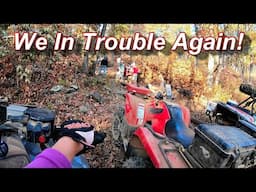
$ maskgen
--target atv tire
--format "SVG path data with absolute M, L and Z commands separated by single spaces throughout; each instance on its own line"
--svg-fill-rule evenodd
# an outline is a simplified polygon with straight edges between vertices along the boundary
M 124 115 L 124 108 L 120 107 L 119 106 L 117 110 L 114 114 L 114 120 L 112 124 L 112 130 L 111 128 L 113 139 L 116 141 L 118 141 L 121 135 L 121 132 L 120 127 L 122 123 L 122 118 Z
M 134 135 L 130 140 L 125 154 L 125 160 L 123 163 L 122 167 L 125 168 L 152 168 L 153 166 L 145 150 L 138 137 Z
M 128 145 L 127 148 L 125 155 L 126 157 L 137 156 L 143 158 L 148 158 L 148 156 L 145 150 L 138 137 L 134 135 L 130 140 Z
M 140 157 L 132 156 L 134 157 L 130 157 L 125 160 L 122 165 L 122 168 L 148 168 L 152 167 L 150 162 L 149 161 L 144 159 Z
M 133 134 L 133 133 L 136 129 L 136 127 L 133 127 L 129 125 L 128 124 L 124 114 L 125 112 L 123 107 L 119 107 L 115 114 L 114 115 L 114 120 L 112 126 L 112 134 L 114 141 L 115 141 L 122 144 L 124 148 L 124 151 L 126 151 L 128 146 L 129 141 Z
M 30 159 L 29 155 L 27 152 L 19 136 L 15 134 L 9 134 L 11 135 L 2 136 L 1 138 L 7 145 L 9 150 L 6 152 L 8 152 L 5 157 L 1 157 L 0 160 L 0 168 L 24 168 L 28 163 L 29 165 Z

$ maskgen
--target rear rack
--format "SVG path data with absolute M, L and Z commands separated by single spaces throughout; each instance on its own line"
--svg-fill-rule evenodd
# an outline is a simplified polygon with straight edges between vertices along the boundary
M 241 84 L 239 90 L 240 88 L 240 91 L 248 95 L 249 95 L 249 97 L 241 102 L 241 103 L 238 104 L 238 107 L 245 108 L 251 106 L 250 113 L 252 115 L 256 114 L 255 113 L 254 108 L 254 106 L 256 102 L 256 89 L 251 86 L 253 85 L 247 84 Z

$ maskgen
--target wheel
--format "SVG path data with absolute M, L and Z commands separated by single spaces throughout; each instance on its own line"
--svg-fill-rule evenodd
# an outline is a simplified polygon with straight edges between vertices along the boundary
M 121 143 L 121 149 L 124 150 L 125 155 L 125 159 L 122 167 L 127 168 L 140 168 L 153 167 L 151 161 L 150 161 L 146 152 L 143 147 L 143 146 L 138 138 L 138 137 L 133 134 L 137 127 L 133 127 L 128 124 L 124 114 L 124 108 L 120 107 L 117 110 L 114 115 L 114 120 L 112 126 L 112 135 L 116 145 L 120 146 Z
M 126 157 L 137 156 L 143 158 L 148 158 L 148 156 L 144 148 L 144 147 L 137 136 L 134 135 L 130 140 L 127 147 L 126 154 L 125 152 Z
M 145 150 L 138 137 L 134 135 L 130 140 L 125 153 L 125 160 L 123 163 L 122 167 L 125 168 L 152 168 L 153 166 L 153 165 L 148 156 Z
M 122 143 L 125 151 L 126 152 L 128 148 L 129 142 L 130 140 L 133 136 L 134 131 L 138 128 L 136 127 L 130 126 L 127 122 L 126 118 L 125 117 L 124 115 L 121 119 L 120 128 L 119 126 L 120 130 Z
M 112 128 L 111 128 L 113 139 L 116 141 L 118 141 L 121 135 L 121 131 L 120 127 L 122 123 L 122 118 L 124 114 L 124 108 L 121 107 L 120 106 L 114 114 L 114 120 L 112 124 Z
M 136 127 L 133 127 L 128 124 L 124 114 L 124 108 L 120 106 L 114 115 L 114 120 L 112 126 L 112 134 L 114 141 L 115 141 L 122 144 L 124 148 L 124 151 L 128 150 L 127 149 L 128 144 L 130 139 L 133 134 L 133 133 L 136 129 Z
M 8 146 L 6 142 L 0 140 L 0 158 L 2 158 L 6 157 L 7 154 L 9 150 L 8 151 Z
M 138 157 L 132 156 L 134 157 L 130 157 L 125 160 L 122 165 L 122 168 L 148 168 L 152 167 L 149 161 L 147 161 L 144 159 L 140 157 Z

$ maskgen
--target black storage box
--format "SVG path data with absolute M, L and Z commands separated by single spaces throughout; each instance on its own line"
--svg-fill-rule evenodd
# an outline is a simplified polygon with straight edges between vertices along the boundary
M 242 130 L 236 127 L 230 126 L 225 126 L 209 124 L 202 124 L 195 128 L 195 137 L 192 144 L 188 150 L 191 155 L 205 168 L 224 168 L 228 167 L 241 168 L 245 168 L 250 167 L 256 164 L 256 139 Z

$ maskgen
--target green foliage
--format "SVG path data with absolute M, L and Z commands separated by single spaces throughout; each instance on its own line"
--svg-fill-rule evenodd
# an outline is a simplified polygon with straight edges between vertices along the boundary
M 68 86 L 68 81 L 65 79 L 59 78 L 58 81 L 58 85 Z
M 0 24 L 0 33 L 1 35 L 5 33 L 9 25 L 10 24 Z
M 49 110 L 53 110 L 54 108 L 54 107 L 53 103 L 49 102 L 46 104 L 46 106 Z
M 8 35 L 7 30 L 9 26 L 8 24 L 0 24 L 0 56 L 1 58 L 9 55 L 12 51 L 9 49 L 8 49 L 11 44 L 12 44 L 12 40 L 13 40 L 11 36 Z
M 9 54 L 9 50 L 6 49 L 1 46 L 0 47 L 0 57 L 4 57 L 8 55 Z
M 127 24 L 112 24 L 111 29 L 109 33 L 110 36 L 114 36 L 119 39 L 120 38 L 124 36 L 126 36 L 130 34 L 131 33 L 130 28 L 131 30 L 131 25 Z
M 22 80 L 27 83 L 30 83 L 32 72 L 28 67 L 23 68 L 23 67 L 22 65 L 18 65 L 16 68 L 17 79 L 18 78 L 20 80 Z
M 227 89 L 218 84 L 219 85 L 214 85 L 213 89 L 209 91 L 211 91 L 211 94 L 213 94 L 212 99 L 218 101 L 226 102 L 228 100 L 232 98 L 232 93 L 233 89 L 232 91 Z

